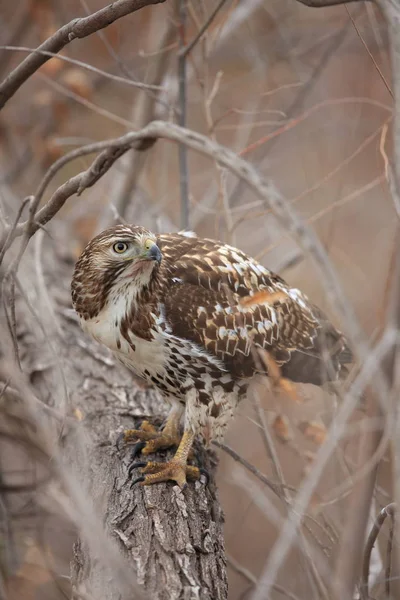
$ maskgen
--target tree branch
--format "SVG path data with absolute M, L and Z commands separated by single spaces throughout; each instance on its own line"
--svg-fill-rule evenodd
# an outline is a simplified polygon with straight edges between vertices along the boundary
M 368 1 L 366 0 L 296 0 L 300 3 L 308 7 L 319 8 L 341 5 L 346 4 L 351 2 L 355 2 Z
M 391 503 L 382 509 L 376 519 L 367 539 L 363 560 L 362 579 L 360 589 L 360 595 L 362 600 L 369 600 L 368 585 L 370 568 L 371 554 L 377 538 L 387 516 L 390 516 L 393 522 L 396 514 L 396 507 L 395 503 Z M 392 529 L 394 528 L 392 523 Z
M 58 53 L 68 44 L 76 38 L 84 38 L 106 27 L 115 21 L 129 14 L 148 6 L 164 2 L 166 0 L 119 0 L 86 17 L 78 18 L 73 20 L 59 29 L 36 49 L 39 51 L 44 52 Z M 34 52 L 24 59 L 21 64 L 10 73 L 0 85 L 0 111 L 6 103 L 16 92 L 27 79 L 31 76 L 44 64 L 48 61 L 51 57 L 42 53 Z

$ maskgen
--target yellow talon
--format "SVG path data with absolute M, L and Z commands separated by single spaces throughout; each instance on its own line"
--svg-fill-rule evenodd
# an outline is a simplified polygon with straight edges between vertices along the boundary
M 183 435 L 177 451 L 174 457 L 169 461 L 165 463 L 150 461 L 146 463 L 141 462 L 132 464 L 129 469 L 129 476 L 135 468 L 143 467 L 142 474 L 132 482 L 132 485 L 139 483 L 144 486 L 171 480 L 176 482 L 182 490 L 186 487 L 187 479 L 194 480 L 199 480 L 203 471 L 197 467 L 193 466 L 187 465 L 187 459 L 193 443 L 194 437 L 194 433 L 186 431 Z

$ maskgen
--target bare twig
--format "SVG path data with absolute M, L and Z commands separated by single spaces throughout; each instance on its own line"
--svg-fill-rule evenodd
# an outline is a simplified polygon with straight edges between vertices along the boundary
M 254 405 L 257 417 L 260 424 L 260 429 L 264 445 L 268 456 L 271 461 L 275 477 L 280 483 L 281 487 L 284 492 L 284 499 L 286 503 L 290 505 L 290 496 L 287 492 L 287 487 L 283 472 L 275 446 L 263 411 L 258 393 L 254 393 Z
M 130 130 L 133 126 L 132 122 L 102 107 L 65 86 L 52 78 L 40 73 L 37 76 L 44 80 L 48 86 L 55 90 L 58 94 L 75 102 L 99 115 L 108 119 L 122 126 L 126 129 Z M 147 89 L 145 93 L 148 93 Z
M 241 575 L 250 583 L 252 587 L 257 584 L 257 580 L 255 576 L 247 569 L 240 564 L 233 556 L 227 554 L 227 562 L 230 567 L 237 573 Z M 274 584 L 273 587 L 274 590 L 286 597 L 290 600 L 299 600 L 298 596 L 294 595 L 283 587 L 278 584 Z
M 120 76 L 107 72 L 85 62 L 54 52 L 46 51 L 39 48 L 34 48 L 22 46 L 0 45 L 0 50 L 6 50 L 22 52 L 26 52 L 30 54 L 38 54 L 50 58 L 56 57 L 57 59 L 73 65 L 79 66 L 79 67 L 102 77 L 133 87 L 144 90 L 161 91 L 163 88 L 159 85 L 145 83 Z
M 220 0 L 205 22 L 191 42 L 181 48 L 179 52 L 179 57 L 186 57 L 192 50 L 197 43 L 207 30 L 214 20 L 220 10 L 223 6 L 227 0 Z
M 395 526 L 394 519 L 392 518 L 387 545 L 386 559 L 385 580 L 385 591 L 388 598 L 390 598 L 391 571 L 392 565 L 393 540 L 394 538 Z
M 189 226 L 189 200 L 188 165 L 187 148 L 184 143 L 179 143 L 178 149 L 179 157 L 180 190 L 181 198 L 181 228 L 186 230 Z M 187 85 L 186 62 L 186 56 L 183 52 L 178 55 L 178 71 L 179 93 L 179 123 L 182 127 L 186 127 L 187 99 Z M 179 0 L 179 46 L 181 49 L 185 47 L 186 16 L 186 0 Z
M 296 0 L 299 2 L 309 7 L 320 8 L 332 6 L 342 5 L 346 3 L 347 2 L 360 2 L 365 0 Z
M 166 0 L 119 0 L 86 17 L 78 18 L 73 20 L 59 29 L 42 44 L 36 49 L 45 52 L 58 53 L 68 44 L 75 39 L 87 37 L 97 31 L 106 27 L 117 20 L 146 6 L 152 5 L 164 2 Z M 12 71 L 0 85 L 0 110 L 26 80 L 52 57 L 41 53 L 36 52 L 31 54 L 23 60 L 21 64 Z
M 257 584 L 257 579 L 249 570 L 244 567 L 235 559 L 231 556 L 232 555 L 227 554 L 227 561 L 229 566 L 236 572 L 244 577 L 247 581 L 253 585 Z
M 285 487 L 293 491 L 295 490 L 289 486 L 284 486 L 282 484 L 273 482 L 262 473 L 254 466 L 236 452 L 228 445 L 214 440 L 212 445 L 214 445 L 228 454 L 234 460 L 242 465 L 263 483 L 269 487 L 278 497 L 280 499 L 282 499 L 284 487 Z
M 32 197 L 26 197 L 23 201 L 18 209 L 16 216 L 14 220 L 14 224 L 9 228 L 3 247 L 0 247 L 0 266 L 4 258 L 5 252 L 12 238 L 14 232 L 18 224 L 21 217 L 23 211 L 26 206 L 32 199 Z
M 347 12 L 355 30 L 372 62 L 379 75 L 392 98 L 394 97 L 393 92 L 382 72 L 374 57 L 368 47 L 358 28 L 356 23 L 347 6 L 345 6 Z
M 391 503 L 382 509 L 376 519 L 370 532 L 366 543 L 363 557 L 362 574 L 360 589 L 361 600 L 368 600 L 369 598 L 368 584 L 371 555 L 374 545 L 387 516 L 394 520 L 396 513 L 396 503 Z M 391 555 L 387 557 L 387 568 L 390 567 L 390 563 Z M 393 523 L 391 529 L 393 531 Z M 388 598 L 390 594 L 387 592 Z

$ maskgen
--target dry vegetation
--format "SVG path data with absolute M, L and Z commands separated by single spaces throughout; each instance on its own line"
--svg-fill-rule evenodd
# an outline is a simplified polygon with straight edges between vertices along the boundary
M 400 598 L 400 562 L 396 514 L 400 485 L 399 364 L 400 278 L 399 250 L 400 110 L 392 98 L 400 96 L 400 0 L 380 0 L 374 3 L 315 0 L 119 0 L 109 7 L 101 0 L 24 0 L 0 3 L 0 351 L 0 599 L 113 599 L 313 599 L 334 600 Z M 95 232 L 122 219 L 144 225 L 157 232 L 191 228 L 201 235 L 222 239 L 245 250 L 308 294 L 348 336 L 357 360 L 348 380 L 333 390 L 283 385 L 277 374 L 272 386 L 260 381 L 230 429 L 225 445 L 215 449 L 220 465 L 210 486 L 193 485 L 183 493 L 171 485 L 130 490 L 126 477 L 127 454 L 118 454 L 113 444 L 118 431 L 143 415 L 164 412 L 155 390 L 144 388 L 80 331 L 71 309 L 69 286 L 74 260 Z M 213 471 L 216 457 L 202 454 Z

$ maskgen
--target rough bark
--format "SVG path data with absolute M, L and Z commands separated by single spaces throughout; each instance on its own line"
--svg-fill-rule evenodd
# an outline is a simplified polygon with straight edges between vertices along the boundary
M 140 389 L 127 370 L 115 363 L 109 354 L 83 334 L 70 309 L 69 284 L 73 265 L 54 255 L 44 261 L 46 289 L 56 308 L 54 320 L 43 304 L 43 290 L 28 290 L 29 294 L 35 296 L 34 305 L 39 314 L 45 315 L 46 335 L 34 324 L 27 305 L 19 298 L 17 305 L 19 322 L 18 337 L 23 353 L 24 370 L 30 374 L 37 396 L 60 410 L 63 404 L 60 372 L 65 383 L 67 396 L 67 415 L 75 415 L 75 422 L 68 426 L 61 443 L 65 466 L 88 496 L 109 535 L 116 541 L 121 553 L 121 565 L 128 565 L 136 575 L 139 586 L 136 591 L 128 585 L 122 585 L 118 571 L 106 565 L 107 560 L 102 548 L 97 550 L 81 537 L 75 545 L 72 566 L 72 584 L 75 598 L 92 598 L 108 600 L 121 600 L 142 597 L 138 589 L 145 588 L 147 597 L 157 600 L 187 599 L 218 600 L 227 598 L 227 588 L 223 533 L 223 517 L 213 479 L 206 486 L 204 482 L 190 483 L 183 492 L 171 483 L 144 488 L 140 486 L 131 487 L 127 476 L 130 448 L 117 449 L 114 442 L 121 427 L 135 427 L 144 416 L 165 415 L 165 405 L 153 389 Z M 212 475 L 216 464 L 215 457 L 198 445 L 195 456 Z M 30 256 L 26 256 L 21 277 L 24 282 L 31 281 L 33 289 L 37 284 Z M 50 242 L 46 242 L 45 256 L 49 256 Z
M 122 551 L 135 568 L 139 585 L 143 585 L 151 598 L 163 600 L 172 599 L 226 599 L 226 583 L 221 510 L 212 487 L 207 487 L 202 483 L 191 484 L 184 492 L 172 484 L 143 488 L 137 487 L 132 490 L 127 479 L 126 459 L 122 461 L 112 445 L 102 445 L 110 430 L 121 421 L 107 409 L 107 398 L 85 417 L 86 425 L 90 430 L 92 439 L 97 439 L 89 451 L 88 458 L 91 463 L 90 486 L 93 496 L 99 500 L 107 529 L 119 542 Z M 80 598 L 80 592 L 89 588 L 94 598 L 121 599 L 118 581 L 113 581 L 114 575 L 93 559 L 85 544 L 79 541 L 75 544 L 72 575 L 75 598 Z M 146 404 L 146 394 L 142 394 L 142 401 Z

